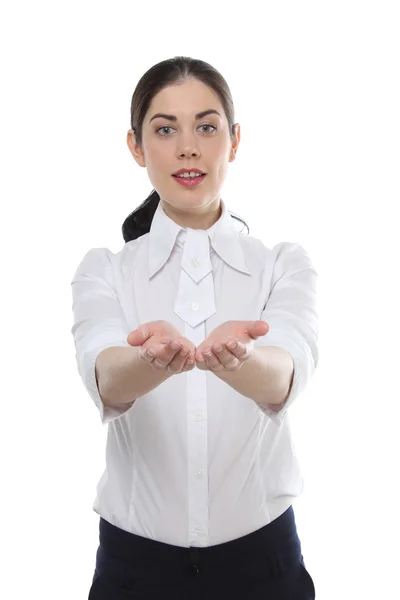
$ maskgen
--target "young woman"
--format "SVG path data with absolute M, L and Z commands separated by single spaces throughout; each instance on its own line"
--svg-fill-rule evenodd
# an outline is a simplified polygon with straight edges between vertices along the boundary
M 98 486 L 93 510 L 99 515 L 99 541 L 90 600 L 203 598 L 312 600 L 315 596 L 314 583 L 304 564 L 292 503 L 303 491 L 303 481 L 291 438 L 287 412 L 294 400 L 304 391 L 318 364 L 318 319 L 316 309 L 316 273 L 306 252 L 298 243 L 280 242 L 271 248 L 240 230 L 220 194 L 230 163 L 234 161 L 240 140 L 240 126 L 235 121 L 230 89 L 221 74 L 204 61 L 179 56 L 156 64 L 142 76 L 133 94 L 127 144 L 137 164 L 146 169 L 154 192 L 123 222 L 124 247 L 116 255 L 106 248 L 92 248 L 83 258 L 72 280 L 74 323 L 72 330 L 76 346 L 78 369 L 87 390 L 99 410 L 102 423 L 108 425 L 106 468 Z

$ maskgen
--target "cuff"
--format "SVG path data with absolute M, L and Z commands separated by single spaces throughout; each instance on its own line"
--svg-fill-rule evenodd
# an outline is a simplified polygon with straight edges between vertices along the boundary
M 109 347 L 114 347 L 117 345 L 125 345 L 125 344 L 120 344 L 110 343 L 92 350 L 79 357 L 78 362 L 78 368 L 84 385 L 89 395 L 93 400 L 99 411 L 101 421 L 103 425 L 107 424 L 118 418 L 127 412 L 132 407 L 133 403 L 124 405 L 111 407 L 104 405 L 99 392 L 96 380 L 95 369 L 95 365 L 97 357 L 101 351 Z M 129 343 L 125 343 L 127 347 L 129 347 Z
M 292 384 L 289 395 L 284 403 L 280 405 L 261 405 L 256 403 L 260 410 L 264 413 L 279 427 L 281 426 L 288 410 L 295 400 L 305 389 L 314 372 L 315 368 L 314 360 L 310 350 L 305 342 L 300 336 L 296 339 L 293 335 L 289 338 L 276 332 L 271 331 L 262 338 L 258 338 L 255 342 L 255 345 L 264 346 L 276 346 L 284 349 L 289 353 L 293 360 L 294 370 Z

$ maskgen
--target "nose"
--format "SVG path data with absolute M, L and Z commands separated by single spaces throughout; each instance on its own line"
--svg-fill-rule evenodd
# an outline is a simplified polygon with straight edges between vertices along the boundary
M 186 142 L 182 140 L 178 147 L 177 152 L 179 157 L 187 157 L 200 156 L 200 152 L 198 148 L 196 139 L 191 138 L 190 140 L 186 139 Z
M 197 148 L 192 148 L 187 147 L 178 151 L 178 155 L 181 157 L 187 157 L 200 156 L 200 152 L 199 151 Z

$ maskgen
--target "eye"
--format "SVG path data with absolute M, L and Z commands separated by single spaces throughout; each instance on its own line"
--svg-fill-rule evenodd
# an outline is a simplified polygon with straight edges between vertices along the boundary
M 164 126 L 156 130 L 156 133 L 159 133 L 161 130 L 172 129 L 170 126 Z M 161 135 L 165 135 L 163 134 L 158 134 Z
M 156 131 L 157 134 L 165 137 L 169 135 L 168 133 L 164 134 L 165 133 L 160 133 L 163 129 L 164 131 L 166 130 L 173 129 L 172 127 L 168 126 L 165 126 L 158 128 Z M 214 126 L 210 124 L 203 124 L 198 127 L 210 127 L 213 129 L 210 131 L 206 131 L 203 133 L 212 133 L 218 129 Z
M 211 132 L 216 131 L 217 128 L 214 126 L 210 124 L 204 124 L 199 127 L 211 127 L 212 129 L 213 130 L 209 133 L 213 133 Z M 208 133 L 207 131 L 206 133 Z

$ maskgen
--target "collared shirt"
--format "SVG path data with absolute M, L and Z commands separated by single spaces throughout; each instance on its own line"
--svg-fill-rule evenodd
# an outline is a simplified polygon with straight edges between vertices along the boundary
M 110 523 L 126 531 L 158 541 L 183 547 L 215 545 L 244 536 L 264 526 L 282 514 L 303 491 L 303 478 L 291 438 L 288 409 L 306 388 L 318 364 L 318 320 L 316 308 L 317 274 L 306 252 L 299 243 L 281 242 L 270 248 L 254 237 L 241 233 L 222 199 L 222 215 L 208 231 L 181 227 L 166 215 L 160 202 L 153 218 L 150 232 L 127 243 L 115 254 L 106 248 L 92 248 L 83 257 L 72 279 L 73 313 L 74 321 L 71 331 L 74 338 L 78 370 L 87 391 L 98 409 L 102 423 L 108 426 L 105 470 L 98 484 L 93 510 Z M 107 347 L 126 346 L 129 333 L 148 321 L 167 320 L 197 347 L 220 324 L 229 320 L 259 320 L 266 320 L 271 331 L 254 341 L 255 346 L 278 346 L 290 353 L 294 364 L 294 378 L 289 398 L 280 410 L 260 405 L 236 391 L 212 372 L 197 369 L 173 375 L 149 393 L 137 398 L 131 407 L 111 408 L 103 405 L 96 383 L 95 362 L 99 353 Z

